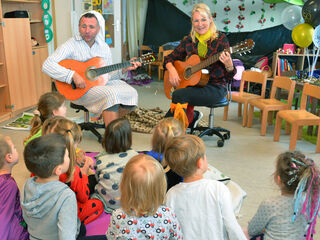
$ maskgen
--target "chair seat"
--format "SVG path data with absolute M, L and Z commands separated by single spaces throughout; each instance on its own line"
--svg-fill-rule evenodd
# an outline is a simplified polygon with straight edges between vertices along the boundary
M 229 103 L 227 98 L 225 96 L 220 102 L 216 103 L 212 104 L 214 105 L 207 106 L 213 108 L 214 108 L 227 106 Z
M 234 100 L 238 102 L 244 102 L 249 100 L 250 99 L 261 99 L 262 97 L 262 96 L 246 92 L 232 92 L 231 95 L 232 100 Z
M 248 103 L 258 108 L 263 110 L 264 109 L 269 108 L 274 110 L 275 111 L 277 110 L 288 109 L 288 104 L 283 102 L 276 99 L 250 99 Z
M 299 124 L 300 123 L 304 125 L 320 125 L 320 117 L 317 116 L 305 110 L 282 110 L 278 112 L 278 116 L 283 119 L 291 123 L 295 122 Z
M 75 104 L 71 102 L 70 103 L 70 107 L 74 109 L 86 111 L 88 111 L 84 106 Z

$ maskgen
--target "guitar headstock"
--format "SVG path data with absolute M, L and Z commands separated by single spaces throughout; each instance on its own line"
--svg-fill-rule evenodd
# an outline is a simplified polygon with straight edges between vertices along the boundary
M 140 56 L 139 58 L 139 62 L 144 65 L 149 64 L 155 61 L 156 59 L 155 54 L 151 52 Z
M 248 39 L 246 40 L 241 42 L 232 47 L 231 53 L 236 53 L 238 54 L 250 52 L 250 51 L 254 46 L 255 44 L 253 40 L 252 39 Z

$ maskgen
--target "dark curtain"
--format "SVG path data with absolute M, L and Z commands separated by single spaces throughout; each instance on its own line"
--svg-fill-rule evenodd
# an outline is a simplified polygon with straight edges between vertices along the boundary
M 190 17 L 166 0 L 148 0 L 148 6 L 146 20 L 143 45 L 151 46 L 155 51 L 160 46 L 168 42 L 172 42 L 181 40 L 185 36 L 190 32 L 191 26 Z

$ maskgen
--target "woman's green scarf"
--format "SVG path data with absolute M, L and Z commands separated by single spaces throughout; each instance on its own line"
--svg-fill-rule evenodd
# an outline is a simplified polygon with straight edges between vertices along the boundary
M 196 32 L 195 35 L 198 40 L 199 40 L 198 47 L 198 55 L 203 58 L 205 58 L 208 50 L 207 46 L 207 42 L 210 38 L 212 34 L 211 33 L 210 28 L 205 34 L 201 35 Z

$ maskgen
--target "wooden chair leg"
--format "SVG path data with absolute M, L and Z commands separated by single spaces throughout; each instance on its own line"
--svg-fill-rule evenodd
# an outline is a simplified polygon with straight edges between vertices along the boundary
M 260 134 L 261 136 L 265 136 L 266 134 L 266 130 L 267 126 L 268 114 L 271 113 L 265 110 L 263 112 L 262 110 L 261 125 Z
M 303 126 L 299 126 L 298 130 L 298 134 L 297 139 L 301 140 L 302 138 L 302 134 Z
M 248 103 L 247 102 L 242 105 L 244 105 L 243 108 L 243 115 L 242 126 L 245 127 L 247 123 L 247 116 L 248 112 L 247 114 L 248 110 Z
M 274 112 L 273 111 L 269 111 L 268 116 L 268 124 L 269 126 L 273 125 L 273 120 Z
M 223 119 L 225 122 L 228 118 L 228 113 L 229 105 L 228 105 L 224 107 L 224 115 Z
M 289 122 L 285 122 L 285 133 L 287 136 L 290 132 L 290 123 Z
M 242 103 L 238 103 L 238 117 L 241 117 L 242 115 Z
M 250 104 L 249 105 L 249 110 L 248 114 L 247 127 L 251 128 L 252 126 L 254 111 L 254 106 Z
M 299 128 L 297 124 L 293 123 L 291 129 L 290 141 L 289 145 L 289 149 L 290 151 L 294 151 L 295 150 L 298 134 Z
M 158 67 L 158 81 L 162 80 L 161 79 L 161 70 L 159 66 Z
M 317 136 L 316 149 L 316 153 L 319 153 L 320 151 L 320 130 L 319 132 L 320 127 L 318 125 L 317 127 L 318 131 L 317 132 Z
M 149 76 L 151 77 L 151 66 L 152 68 L 151 64 L 149 64 L 148 71 Z
M 274 139 L 272 139 L 276 142 L 278 142 L 280 137 L 281 126 L 282 122 L 282 118 L 280 118 L 277 114 L 276 121 L 274 131 Z

